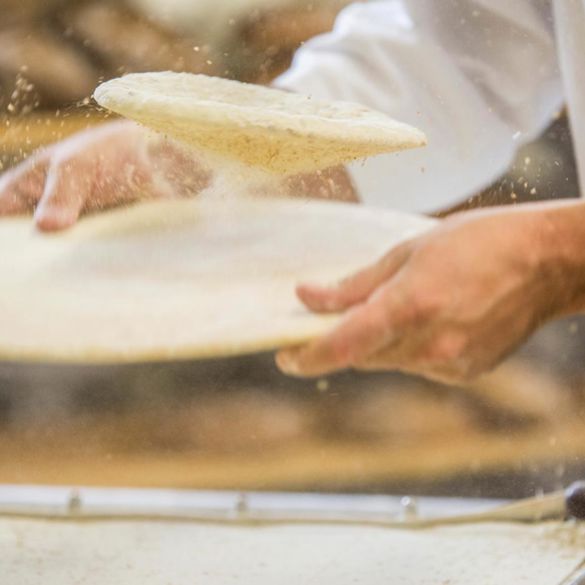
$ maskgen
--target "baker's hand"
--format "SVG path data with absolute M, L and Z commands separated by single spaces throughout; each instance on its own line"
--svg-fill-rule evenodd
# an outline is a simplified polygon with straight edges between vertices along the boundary
M 79 133 L 65 140 L 38 151 L 20 165 L 0 176 L 0 215 L 13 215 L 34 211 L 35 224 L 42 230 L 58 230 L 71 226 L 82 213 L 99 210 L 141 199 L 193 195 L 206 187 L 210 180 L 211 173 L 196 161 L 190 153 L 168 140 L 151 136 L 137 125 L 126 121 L 110 123 Z
M 281 351 L 276 362 L 285 373 L 300 376 L 316 376 L 349 367 L 365 370 L 397 369 L 449 383 L 463 382 L 493 367 L 524 340 L 540 324 L 555 316 L 585 309 L 585 217 L 583 204 L 577 204 L 573 210 L 568 206 L 529 206 L 460 214 L 444 221 L 429 233 L 398 246 L 379 261 L 330 289 L 306 284 L 298 288 L 298 296 L 312 310 L 318 312 L 347 312 L 340 325 L 330 334 L 304 347 Z

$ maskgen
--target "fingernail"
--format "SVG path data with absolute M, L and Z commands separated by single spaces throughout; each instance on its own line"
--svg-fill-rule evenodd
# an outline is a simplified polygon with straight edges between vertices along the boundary
M 279 352 L 276 357 L 276 361 L 279 368 L 285 373 L 293 375 L 299 374 L 298 364 L 290 352 Z
M 316 297 L 322 302 L 327 304 L 332 302 L 330 299 L 336 294 L 338 290 L 336 286 L 318 285 L 307 284 L 303 284 L 298 287 L 298 289 L 301 293 L 312 297 Z

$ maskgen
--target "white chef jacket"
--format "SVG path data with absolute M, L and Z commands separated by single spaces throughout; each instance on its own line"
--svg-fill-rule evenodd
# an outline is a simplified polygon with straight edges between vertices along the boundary
M 581 180 L 585 180 L 585 0 L 379 0 L 350 6 L 340 14 L 332 32 L 313 39 L 297 52 L 290 70 L 276 80 L 275 85 L 319 98 L 347 100 L 362 103 L 424 130 L 430 142 L 426 148 L 377 157 L 348 167 L 363 202 L 413 211 L 434 211 L 464 200 L 491 183 L 508 168 L 519 146 L 539 135 L 564 103 L 568 104 Z

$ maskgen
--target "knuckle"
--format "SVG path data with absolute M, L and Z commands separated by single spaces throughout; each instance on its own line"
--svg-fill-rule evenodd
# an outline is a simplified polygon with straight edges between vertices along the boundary
M 374 338 L 380 341 L 388 341 L 392 336 L 395 327 L 391 320 L 390 316 L 384 306 L 380 304 L 377 304 L 370 307 L 368 311 L 364 315 L 362 324 L 363 328 L 363 334 L 365 339 L 370 339 Z
M 336 369 L 341 368 L 353 367 L 353 363 L 355 359 L 355 351 L 350 341 L 346 340 L 341 340 L 333 342 L 323 360 L 332 367 Z
M 331 341 L 329 352 L 332 362 L 341 367 L 354 367 L 362 361 L 366 351 L 365 346 L 365 340 L 371 337 L 373 328 L 378 316 L 374 312 L 361 309 L 352 311 L 348 318 L 348 322 L 353 322 L 352 330 L 348 330 Z
M 353 301 L 353 299 L 355 296 L 355 286 L 354 282 L 348 282 L 342 283 L 333 293 L 330 300 L 333 309 L 342 309 Z
M 334 347 L 332 353 L 332 361 L 334 365 L 341 367 L 352 367 L 358 358 L 357 358 L 355 350 L 349 343 L 339 342 Z
M 361 344 L 355 338 L 343 336 L 331 344 L 330 354 L 331 362 L 335 365 L 341 367 L 352 367 L 361 360 L 361 358 L 363 351 L 360 346 Z
M 445 305 L 441 296 L 434 292 L 423 290 L 416 290 L 414 291 L 405 291 L 401 294 L 396 307 L 393 312 L 393 318 L 396 322 L 405 327 L 417 327 L 430 326 L 433 321 L 437 321 L 444 311 Z
M 444 303 L 442 297 L 434 291 L 424 290 L 423 291 L 415 293 L 412 296 L 410 304 L 411 317 L 413 321 L 418 322 L 431 320 L 438 316 L 443 311 Z

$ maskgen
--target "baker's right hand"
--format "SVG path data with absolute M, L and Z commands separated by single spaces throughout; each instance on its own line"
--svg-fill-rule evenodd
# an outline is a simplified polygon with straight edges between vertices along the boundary
M 110 123 L 78 133 L 69 138 L 38 151 L 18 166 L 0 176 L 0 216 L 13 215 L 34 212 L 34 220 L 39 229 L 49 231 L 64 229 L 75 223 L 80 214 L 99 210 L 143 199 L 195 195 L 209 184 L 212 172 L 201 165 L 193 154 L 169 140 L 159 137 L 152 137 L 144 130 L 132 122 L 120 121 Z

